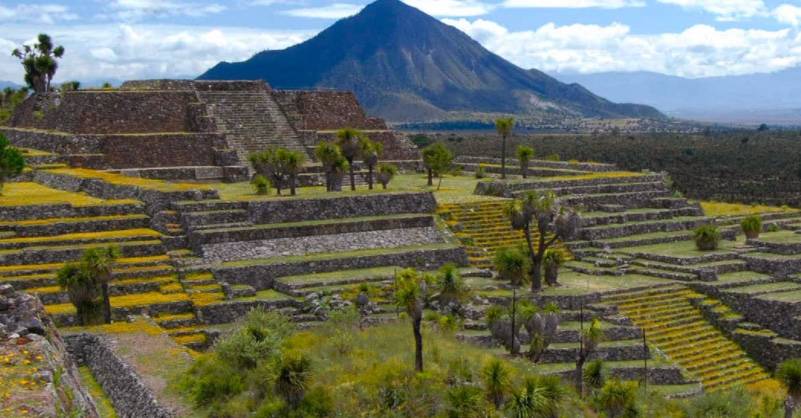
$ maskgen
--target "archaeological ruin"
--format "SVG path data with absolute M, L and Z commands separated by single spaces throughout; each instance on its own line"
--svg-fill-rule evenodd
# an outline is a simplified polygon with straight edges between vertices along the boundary
M 801 357 L 801 213 L 793 208 L 692 201 L 675 192 L 666 173 L 622 171 L 611 164 L 533 159 L 527 167 L 510 159 L 508 180 L 500 180 L 501 161 L 484 155 L 459 156 L 431 187 L 425 178 L 431 164 L 405 135 L 394 131 L 382 120 L 367 116 L 352 93 L 336 91 L 281 91 L 257 81 L 128 81 L 117 89 L 79 90 L 28 99 L 0 132 L 25 154 L 27 171 L 4 187 L 0 202 L 0 362 L 5 378 L 21 383 L 0 389 L 0 406 L 47 416 L 79 410 L 85 416 L 101 416 L 104 404 L 121 417 L 191 416 L 186 404 L 164 389 L 171 370 L 181 370 L 227 335 L 238 321 L 255 308 L 283 314 L 299 329 L 323 328 L 334 310 L 354 308 L 362 294 L 370 297 L 360 308 L 366 325 L 376 327 L 404 319 L 393 296 L 395 277 L 407 267 L 430 273 L 454 263 L 472 295 L 459 307 L 460 325 L 454 334 L 460 343 L 500 356 L 509 356 L 485 315 L 495 305 L 507 306 L 520 300 L 558 307 L 559 328 L 531 368 L 541 374 L 573 378 L 586 324 L 596 318 L 604 336 L 589 358 L 603 360 L 613 377 L 644 382 L 671 398 L 774 382 L 772 374 L 781 361 Z M 553 192 L 560 207 L 577 209 L 582 219 L 577 235 L 553 243 L 562 260 L 557 284 L 535 292 L 512 286 L 498 270 L 497 253 L 526 244 L 526 234 L 510 221 L 508 206 L 531 193 Z M 400 169 L 386 188 L 367 189 L 367 165 L 356 157 L 357 191 L 328 192 L 322 187 L 324 170 L 314 151 L 320 142 L 334 142 L 343 128 L 354 128 L 383 146 L 380 161 Z M 120 249 L 108 284 L 112 324 L 81 325 L 70 292 L 58 283 L 64 264 L 80 260 L 87 250 L 112 246 Z M 298 196 L 259 195 L 252 190 L 250 154 L 277 147 L 305 154 Z M 701 251 L 696 244 L 697 230 L 714 225 L 715 248 Z M 746 238 L 740 222 L 758 214 L 760 233 Z M 533 331 L 523 328 L 518 343 L 531 344 Z M 156 367 L 145 358 L 165 362 Z

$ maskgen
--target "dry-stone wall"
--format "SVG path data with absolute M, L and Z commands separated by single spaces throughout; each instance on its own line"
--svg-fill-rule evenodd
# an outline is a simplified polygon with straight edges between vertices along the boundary
M 388 130 L 386 123 L 380 119 L 367 117 L 353 92 L 335 91 L 274 91 L 273 95 L 287 114 L 289 119 L 295 126 L 295 130 L 304 130 L 315 131 L 334 130 L 346 127 L 365 130 Z
M 59 416 L 80 416 L 88 418 L 98 417 L 95 403 L 82 383 L 76 365 L 68 352 L 64 341 L 38 299 L 26 293 L 14 291 L 10 284 L 0 285 L 0 352 L 12 358 L 33 362 L 37 370 L 33 376 L 27 376 L 26 380 L 36 382 L 23 390 L 12 390 L 7 398 L 0 399 L 0 408 L 10 407 L 14 410 L 24 406 L 32 416 L 52 417 Z M 3 381 L 2 385 L 16 385 L 16 381 Z M 13 360 L 2 367 L 16 367 Z
M 109 341 L 102 336 L 86 334 L 76 334 L 65 338 L 69 346 L 70 352 L 79 363 L 88 366 L 98 382 L 110 398 L 118 415 L 124 418 L 170 418 L 175 416 L 172 412 L 162 407 L 135 370 L 114 352 Z

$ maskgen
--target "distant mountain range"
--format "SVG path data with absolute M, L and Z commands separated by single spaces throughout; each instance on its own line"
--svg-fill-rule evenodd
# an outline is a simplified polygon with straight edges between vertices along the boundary
M 0 89 L 4 89 L 8 87 L 10 87 L 16 89 L 23 87 L 15 83 L 8 81 L 4 81 L 0 80 Z
M 663 118 L 662 114 L 652 107 L 632 104 L 617 104 L 596 95 L 579 85 L 562 83 L 540 71 L 527 71 L 490 52 L 461 31 L 397 0 L 379 0 L 364 8 L 359 14 L 339 21 L 310 40 L 283 50 L 260 52 L 247 61 L 236 63 L 221 62 L 202 75 L 198 79 L 264 79 L 276 88 L 290 89 L 313 88 L 334 88 L 354 91 L 370 113 L 396 122 L 444 120 L 456 114 L 490 114 L 503 113 L 527 115 L 547 119 L 591 117 L 616 118 Z
M 552 74 L 563 82 L 578 83 L 611 100 L 642 103 L 654 106 L 671 116 L 706 121 L 753 124 L 765 123 L 774 124 L 801 124 L 801 67 L 773 73 L 691 79 L 649 72 L 613 72 L 590 74 Z

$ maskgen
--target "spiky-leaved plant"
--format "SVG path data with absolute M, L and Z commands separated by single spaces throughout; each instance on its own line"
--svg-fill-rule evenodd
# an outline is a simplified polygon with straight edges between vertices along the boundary
M 762 220 L 760 216 L 756 215 L 752 215 L 747 217 L 741 221 L 741 227 L 743 231 L 748 239 L 758 239 L 762 229 Z
M 795 410 L 801 403 L 801 359 L 792 359 L 785 361 L 778 366 L 776 373 L 776 377 L 784 385 L 787 390 L 787 397 L 785 403 L 785 418 L 792 418 Z
M 720 231 L 717 226 L 710 224 L 699 226 L 694 232 L 694 240 L 699 251 L 713 251 L 718 248 L 721 237 Z

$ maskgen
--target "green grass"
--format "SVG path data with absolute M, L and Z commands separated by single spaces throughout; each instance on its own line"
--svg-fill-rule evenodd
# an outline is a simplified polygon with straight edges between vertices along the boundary
M 782 231 L 763 233 L 760 235 L 759 240 L 769 243 L 782 244 L 801 244 L 801 234 L 798 234 L 793 231 Z
M 793 290 L 789 291 L 783 291 L 775 293 L 771 293 L 758 296 L 759 299 L 779 301 L 782 302 L 794 302 L 798 303 L 801 302 L 801 290 Z
M 543 286 L 542 295 L 551 296 L 577 296 L 616 291 L 639 287 L 668 283 L 672 281 L 641 275 L 607 276 L 589 275 L 562 269 L 558 278 L 559 286 L 553 287 Z M 478 295 L 497 297 L 512 297 L 512 290 L 500 288 L 505 284 L 500 281 L 482 278 L 466 278 L 466 283 L 472 287 Z M 529 293 L 530 285 L 524 284 L 518 293 L 522 297 Z M 480 290 L 485 286 L 493 286 L 499 288 L 496 290 Z
M 100 418 L 117 418 L 118 416 L 109 398 L 102 388 L 95 379 L 90 369 L 86 366 L 81 366 L 79 369 L 81 380 L 84 385 L 95 402 Z
M 644 253 L 679 258 L 692 258 L 712 255 L 729 254 L 738 244 L 737 242 L 722 240 L 720 242 L 718 250 L 712 251 L 701 251 L 697 249 L 694 241 L 683 241 L 634 247 L 622 248 L 617 251 L 626 254 Z
M 773 283 L 761 284 L 726 289 L 727 292 L 736 293 L 757 293 L 774 292 L 801 289 L 801 285 L 793 282 L 777 282 Z
M 288 300 L 292 300 L 296 298 L 285 294 L 271 289 L 267 290 L 259 291 L 253 296 L 241 298 L 234 299 L 233 301 L 221 301 L 220 303 L 240 302 L 247 301 L 269 301 Z
M 752 205 L 736 203 L 728 203 L 709 201 L 700 202 L 705 214 L 712 217 L 729 216 L 741 216 L 757 214 L 774 213 L 780 213 L 797 212 L 797 209 L 786 207 L 780 207 L 760 205 Z
M 354 270 L 345 270 L 326 273 L 281 277 L 280 281 L 287 284 L 298 284 L 312 281 L 321 283 L 328 282 L 334 282 L 351 279 L 367 279 L 379 277 L 393 277 L 397 271 L 402 270 L 402 267 L 394 266 L 382 267 Z
M 765 280 L 770 279 L 769 275 L 748 271 L 737 272 L 729 273 L 718 275 L 718 283 L 731 283 L 746 282 L 754 280 Z
M 378 185 L 373 191 L 368 190 L 366 185 L 357 185 L 357 191 L 351 191 L 346 178 L 342 192 L 328 193 L 323 186 L 297 188 L 298 196 L 292 197 L 287 195 L 279 196 L 275 195 L 275 189 L 270 196 L 257 196 L 249 182 L 231 183 L 215 183 L 208 185 L 217 190 L 223 200 L 234 201 L 269 200 L 277 200 L 311 198 L 332 198 L 345 196 L 416 192 L 433 192 L 439 203 L 466 202 L 492 200 L 497 198 L 491 197 L 474 195 L 476 184 L 480 181 L 471 176 L 461 175 L 457 176 L 447 175 L 443 178 L 441 188 L 437 191 L 437 178 L 433 187 L 427 186 L 427 177 L 419 174 L 399 174 L 393 180 L 386 191 Z

